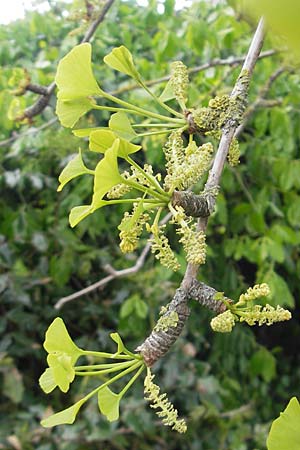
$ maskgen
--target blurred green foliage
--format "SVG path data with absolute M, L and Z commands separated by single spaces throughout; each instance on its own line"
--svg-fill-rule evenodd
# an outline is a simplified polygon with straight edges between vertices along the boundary
M 66 397 L 56 392 L 46 397 L 38 387 L 38 379 L 45 368 L 45 353 L 41 346 L 45 330 L 58 313 L 54 306 L 58 299 L 82 288 L 105 276 L 104 266 L 109 263 L 118 269 L 133 266 L 137 255 L 125 256 L 119 251 L 117 227 L 125 207 L 104 209 L 88 218 L 74 230 L 69 229 L 67 214 L 71 207 L 89 201 L 90 181 L 84 177 L 60 193 L 56 192 L 58 175 L 70 157 L 86 144 L 55 123 L 35 133 L 36 129 L 54 118 L 55 97 L 31 126 L 17 124 L 7 116 L 17 107 L 30 106 L 36 98 L 32 93 L 16 98 L 12 92 L 23 68 L 34 82 L 46 85 L 53 81 L 58 60 L 78 42 L 81 35 L 68 34 L 75 28 L 80 28 L 80 14 L 76 23 L 68 19 L 68 4 L 53 1 L 51 10 L 45 14 L 29 13 L 24 20 L 0 27 L 1 46 L 0 51 L 0 139 L 6 139 L 16 132 L 21 134 L 14 142 L 1 147 L 0 186 L 0 309 L 0 380 L 1 384 L 0 429 L 0 449 L 50 450 L 117 449 L 264 450 L 270 424 L 292 395 L 297 395 L 300 374 L 299 355 L 300 195 L 299 127 L 300 77 L 297 70 L 284 71 L 271 85 L 266 97 L 277 104 L 258 107 L 248 120 L 241 136 L 242 163 L 235 169 L 225 168 L 216 212 L 209 222 L 207 242 L 209 247 L 207 263 L 200 271 L 201 280 L 234 298 L 255 282 L 268 282 L 272 291 L 272 305 L 279 303 L 293 309 L 293 319 L 287 323 L 261 328 L 236 327 L 230 335 L 217 335 L 210 330 L 209 323 L 212 314 L 196 304 L 192 304 L 192 313 L 183 335 L 168 355 L 156 365 L 156 380 L 188 422 L 187 435 L 179 436 L 162 426 L 144 401 L 141 382 L 125 397 L 119 423 L 109 423 L 96 412 L 97 406 L 92 402 L 81 413 L 75 425 L 44 430 L 38 423 L 52 404 L 57 411 L 76 401 L 80 392 L 87 389 L 79 383 Z M 174 0 L 165 0 L 159 10 L 157 0 L 150 0 L 147 7 L 138 6 L 134 0 L 116 2 L 93 37 L 93 60 L 96 75 L 106 91 L 120 90 L 131 83 L 125 75 L 116 74 L 102 63 L 103 56 L 116 46 L 123 44 L 129 48 L 141 73 L 148 81 L 168 74 L 171 61 L 180 59 L 191 68 L 216 58 L 245 55 L 253 32 L 250 25 L 236 17 L 234 10 L 224 2 L 194 1 L 190 7 L 175 12 Z M 100 291 L 95 291 L 64 306 L 60 313 L 79 347 L 110 350 L 109 332 L 118 331 L 129 349 L 133 349 L 147 336 L 154 324 L 160 307 L 168 302 L 180 282 L 182 273 L 176 274 L 161 267 L 150 255 L 141 271 L 129 277 L 115 280 Z M 225 65 L 194 73 L 191 77 L 191 101 L 195 106 L 206 105 L 211 96 L 230 92 L 240 67 Z M 280 53 L 257 62 L 250 92 L 250 103 L 254 102 L 274 72 L 284 63 Z M 139 157 L 162 171 L 164 164 L 160 138 L 146 138 Z M 81 126 L 105 125 L 108 116 L 97 112 L 82 120 Z M 123 93 L 124 97 L 146 108 L 148 100 L 139 89 Z M 161 93 L 164 87 L 163 83 L 152 86 L 156 93 Z M 264 49 L 271 48 L 267 40 Z

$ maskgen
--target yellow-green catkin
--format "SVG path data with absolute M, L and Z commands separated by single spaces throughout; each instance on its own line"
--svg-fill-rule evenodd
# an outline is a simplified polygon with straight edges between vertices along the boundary
M 146 224 L 149 219 L 149 215 L 147 213 L 143 213 L 138 216 L 136 220 L 132 224 L 132 219 L 136 208 L 135 206 L 132 213 L 125 212 L 122 220 L 120 226 L 122 229 L 119 235 L 121 241 L 120 244 L 120 248 L 123 253 L 128 253 L 132 252 L 137 248 L 138 242 L 143 230 L 144 225 Z
M 278 305 L 276 308 L 272 307 L 272 306 L 268 304 L 265 306 L 260 305 L 256 305 L 250 310 L 240 314 L 243 314 L 239 318 L 240 322 L 245 322 L 249 325 L 252 326 L 256 324 L 260 326 L 264 324 L 269 326 L 273 324 L 278 322 L 290 320 L 292 316 L 291 315 L 290 311 L 286 310 Z
M 231 332 L 235 324 L 235 317 L 230 310 L 226 310 L 226 311 L 218 315 L 211 320 L 210 324 L 213 331 L 223 333 Z
M 239 305 L 247 303 L 254 300 L 258 298 L 267 296 L 270 294 L 270 290 L 269 286 L 265 283 L 261 283 L 263 284 L 258 284 L 254 286 L 247 289 L 246 293 L 244 293 L 240 295 L 238 303 Z
M 147 375 L 144 381 L 144 389 L 145 399 L 151 402 L 150 407 L 157 410 L 156 414 L 161 418 L 164 425 L 172 427 L 172 429 L 180 433 L 185 433 L 187 429 L 186 423 L 184 419 L 178 419 L 178 412 L 171 403 L 168 399 L 166 394 L 160 394 L 160 390 L 159 386 L 153 383 L 154 376 L 151 372 L 150 368 L 147 368 Z
M 164 183 L 165 190 L 173 190 L 175 189 L 182 190 L 190 188 L 193 184 L 197 183 L 202 176 L 209 170 L 212 158 L 213 151 L 213 147 L 211 143 L 206 143 L 198 147 L 195 141 L 190 142 L 186 148 L 184 148 L 183 141 L 181 137 L 181 131 L 176 131 L 171 134 L 165 146 L 164 150 L 167 161 L 166 167 L 167 173 Z
M 182 235 L 178 242 L 182 243 L 184 250 L 186 254 L 186 258 L 188 262 L 196 265 L 200 264 L 204 264 L 206 259 L 206 237 L 203 231 L 197 231 L 196 227 L 196 223 L 192 223 L 192 219 L 187 217 L 184 212 L 183 208 L 177 206 L 175 210 L 173 210 L 173 222 L 177 223 L 179 226 L 176 230 L 177 234 Z
M 188 94 L 187 96 L 189 80 L 187 67 L 180 61 L 174 61 L 171 65 L 171 74 L 170 83 L 173 89 L 174 95 L 176 99 L 182 108 L 185 109 L 185 103 L 186 105 Z
M 151 246 L 151 251 L 155 254 L 155 258 L 159 260 L 162 265 L 176 272 L 180 267 L 179 263 L 171 248 L 168 240 L 164 233 L 165 226 L 157 227 L 159 226 L 152 226 L 151 229 L 153 236 L 150 240 Z
M 164 188 L 167 190 L 177 187 L 181 183 L 182 179 L 182 172 L 181 167 L 183 166 L 185 158 L 185 152 L 183 143 L 182 134 L 181 130 L 176 130 L 171 133 L 164 147 L 164 151 L 166 159 L 166 166 L 167 174 L 164 181 Z

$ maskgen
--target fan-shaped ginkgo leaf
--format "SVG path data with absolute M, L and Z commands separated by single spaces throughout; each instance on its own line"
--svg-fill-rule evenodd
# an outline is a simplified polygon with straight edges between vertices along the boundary
M 104 62 L 109 66 L 114 69 L 118 71 L 126 74 L 133 78 L 139 83 L 141 79 L 140 76 L 134 64 L 132 55 L 130 51 L 123 45 L 113 49 L 109 54 L 104 57 Z
M 60 121 L 63 126 L 68 128 L 72 128 L 85 113 L 92 109 L 95 103 L 93 99 L 86 98 L 84 97 L 70 100 L 64 100 L 58 98 L 56 108 L 56 113 Z
M 108 387 L 104 387 L 103 389 L 99 390 L 98 395 L 98 403 L 99 409 L 102 414 L 106 416 L 106 417 L 110 422 L 118 420 L 119 416 L 119 404 L 121 399 L 119 395 L 111 391 Z
M 69 100 L 96 95 L 101 95 L 102 92 L 98 84 L 93 75 L 91 63 L 91 56 L 92 48 L 90 43 L 84 43 L 76 46 L 64 57 L 59 62 L 55 79 L 58 89 L 58 99 Z
M 85 398 L 84 398 L 80 400 L 70 407 L 55 414 L 41 421 L 41 425 L 44 427 L 52 427 L 57 425 L 66 424 L 73 424 L 79 411 L 81 407 L 87 400 L 86 396 Z
M 112 131 L 107 129 L 98 130 L 94 131 L 90 134 L 90 141 L 89 146 L 90 150 L 96 152 L 105 153 L 107 149 L 109 149 L 117 138 L 116 134 Z M 118 157 L 126 158 L 130 154 L 134 153 L 141 149 L 141 146 L 133 144 L 124 139 L 119 138 L 120 144 L 119 142 Z
M 62 319 L 57 317 L 50 325 L 46 332 L 44 346 L 45 350 L 49 353 L 63 353 L 70 356 L 73 365 L 77 361 L 78 357 L 84 353 L 72 340 L 68 332 Z
M 61 191 L 66 184 L 72 179 L 84 174 L 93 174 L 94 172 L 86 167 L 83 162 L 82 157 L 81 149 L 79 149 L 79 154 L 75 156 L 72 160 L 71 159 L 65 168 L 64 168 L 59 177 L 60 184 L 56 191 Z
M 57 385 L 57 383 L 55 382 L 52 368 L 50 368 L 48 367 L 39 378 L 39 384 L 42 390 L 47 394 L 53 391 Z
M 138 135 L 136 133 L 132 127 L 127 115 L 123 112 L 118 112 L 114 114 L 110 117 L 109 123 L 109 127 L 117 136 L 129 141 Z
M 299 450 L 300 446 L 300 406 L 298 401 L 296 397 L 293 397 L 290 401 L 286 408 L 280 415 L 272 424 L 270 432 L 267 441 L 267 446 L 268 450 Z

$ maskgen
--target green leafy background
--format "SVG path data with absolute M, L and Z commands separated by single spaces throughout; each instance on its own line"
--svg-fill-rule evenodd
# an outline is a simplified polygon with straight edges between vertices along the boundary
M 105 208 L 88 217 L 73 230 L 68 226 L 68 212 L 74 205 L 90 203 L 91 179 L 87 175 L 70 182 L 63 192 L 57 193 L 58 175 L 69 160 L 77 154 L 80 143 L 87 166 L 97 161 L 97 155 L 86 153 L 87 144 L 56 123 L 39 131 L 33 131 L 54 118 L 55 98 L 29 128 L 11 120 L 16 108 L 30 106 L 37 97 L 32 93 L 18 98 L 11 93 L 25 68 L 35 82 L 46 85 L 53 81 L 58 61 L 80 40 L 83 31 L 69 35 L 81 22 L 79 14 L 70 20 L 68 3 L 56 1 L 48 14 L 28 13 L 24 20 L 0 27 L 0 107 L 0 140 L 6 139 L 16 132 L 22 136 L 1 148 L 0 185 L 0 293 L 1 297 L 0 340 L 0 449 L 70 450 L 115 449 L 264 450 L 271 423 L 285 407 L 292 396 L 299 396 L 299 355 L 300 195 L 299 126 L 300 78 L 298 70 L 284 71 L 273 83 L 267 95 L 276 105 L 258 108 L 248 121 L 241 137 L 242 163 L 234 170 L 226 166 L 216 212 L 209 222 L 207 263 L 201 270 L 200 277 L 210 285 L 234 298 L 255 282 L 268 282 L 272 291 L 272 304 L 280 303 L 293 311 L 293 320 L 266 328 L 237 326 L 230 335 L 213 334 L 208 324 L 213 314 L 192 303 L 192 313 L 184 333 L 167 356 L 156 365 L 156 380 L 188 422 L 188 434 L 180 436 L 161 425 L 143 399 L 142 382 L 138 383 L 123 399 L 119 422 L 110 423 L 98 414 L 96 401 L 88 404 L 79 415 L 75 425 L 43 430 L 39 423 L 46 412 L 58 411 L 77 401 L 86 390 L 84 382 L 75 382 L 67 396 L 55 391 L 47 397 L 39 388 L 37 380 L 46 367 L 46 354 L 42 347 L 45 331 L 58 312 L 53 308 L 57 300 L 106 276 L 103 267 L 108 263 L 119 269 L 133 265 L 138 253 L 124 257 L 118 249 L 118 227 L 124 207 Z M 103 57 L 115 47 L 124 44 L 132 53 L 139 71 L 148 81 L 169 74 L 169 62 L 180 59 L 190 68 L 217 58 L 245 55 L 253 32 L 252 24 L 240 18 L 225 1 L 213 7 L 212 2 L 194 1 L 190 7 L 175 12 L 173 0 L 159 2 L 165 12 L 158 12 L 158 2 L 150 0 L 146 8 L 130 0 L 116 2 L 93 38 L 93 66 L 98 80 L 106 91 L 121 90 L 133 82 L 125 75 L 115 72 L 103 63 Z M 168 302 L 180 282 L 183 272 L 175 274 L 159 265 L 151 255 L 138 274 L 113 281 L 104 288 L 65 305 L 59 313 L 79 347 L 100 350 L 111 350 L 110 332 L 118 331 L 131 351 L 147 336 L 154 324 L 160 307 Z M 190 105 L 206 105 L 211 96 L 230 92 L 240 67 L 218 66 L 191 75 Z M 279 67 L 287 65 L 283 56 L 279 54 L 258 61 L 251 86 L 250 101 L 254 101 L 269 78 Z M 147 138 L 136 158 L 163 170 L 162 142 L 160 138 Z M 95 112 L 80 121 L 80 127 L 106 126 L 109 115 L 105 112 Z M 123 98 L 146 108 L 152 102 L 140 89 L 122 93 Z M 164 83 L 153 86 L 158 95 L 164 90 Z M 264 50 L 273 45 L 267 37 Z M 178 245 L 179 259 L 184 261 Z

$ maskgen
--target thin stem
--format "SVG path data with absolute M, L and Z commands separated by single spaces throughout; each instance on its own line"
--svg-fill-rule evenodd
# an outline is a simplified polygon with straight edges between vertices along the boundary
M 155 177 L 153 177 L 145 172 L 131 157 L 127 156 L 126 161 L 133 166 L 141 173 L 142 173 L 149 182 L 163 195 L 166 195 L 166 192 L 164 191 L 159 183 Z
M 102 95 L 109 100 L 131 110 L 133 114 L 134 112 L 147 117 L 151 117 L 160 120 L 177 123 L 185 123 L 185 119 L 177 119 L 166 116 L 146 110 L 144 109 L 131 104 L 103 91 L 102 90 Z
M 75 375 L 82 376 L 98 376 L 119 371 L 126 367 L 129 367 L 136 363 L 137 362 L 133 360 L 127 363 L 126 362 L 126 366 L 121 366 L 121 367 L 117 364 L 113 367 L 97 371 L 75 371 Z
M 95 394 L 105 387 L 116 381 L 129 373 L 135 370 L 142 364 L 145 364 L 141 361 L 139 361 L 131 367 L 118 374 L 111 379 L 99 386 L 88 394 L 87 396 L 82 399 L 82 400 L 86 401 L 90 398 Z
M 155 131 L 149 132 L 138 134 L 137 134 L 136 138 L 140 137 L 144 137 L 148 136 L 155 135 L 167 134 L 173 131 L 175 131 L 179 128 L 181 128 L 179 125 L 178 127 L 166 130 Z M 184 127 L 183 130 L 187 128 L 188 127 Z
M 86 350 L 82 350 L 82 355 L 89 355 L 94 356 L 100 358 L 119 359 L 123 359 L 128 360 L 133 358 L 127 355 L 117 355 L 109 353 L 93 351 Z
M 151 127 L 155 128 L 170 127 L 174 127 L 174 124 L 168 123 L 143 123 L 141 124 L 133 124 L 132 127 L 135 128 L 147 128 Z
M 138 190 L 147 194 L 150 194 L 158 199 L 162 201 L 167 202 L 169 201 L 169 196 L 163 195 L 159 193 L 152 190 L 151 188 L 145 187 L 141 185 L 140 184 L 130 180 L 125 180 L 125 184 L 126 184 L 133 187 Z
M 136 198 L 132 199 L 120 199 L 110 200 L 106 202 L 110 204 L 127 203 L 133 203 L 137 202 L 138 199 Z M 155 203 L 155 204 L 159 201 L 155 199 L 145 199 L 145 202 L 148 203 Z
M 136 374 L 132 377 L 119 394 L 120 398 L 122 398 L 125 394 L 127 391 L 139 376 L 145 368 L 145 364 L 143 362 L 143 364 L 139 369 Z
M 161 213 L 162 212 L 162 208 L 159 208 L 157 212 L 154 220 L 152 226 L 154 227 L 158 227 L 158 225 Z
M 167 105 L 156 96 L 142 81 L 141 83 L 142 87 L 146 90 L 153 99 L 163 108 L 173 115 L 174 115 L 181 118 L 184 116 L 181 113 L 175 110 Z
M 132 361 L 125 361 L 127 362 L 115 363 L 102 364 L 94 365 L 89 365 L 75 366 L 74 368 L 77 372 L 78 370 L 81 371 L 95 369 L 95 370 L 99 369 L 99 370 L 112 368 L 117 366 L 121 368 L 125 368 L 132 364 Z
M 95 110 L 104 110 L 114 112 L 125 112 L 131 114 L 134 112 L 131 109 L 115 107 L 108 106 L 94 105 L 93 108 Z M 140 115 L 144 116 L 144 114 L 138 114 Z M 137 114 L 139 113 L 135 113 Z

